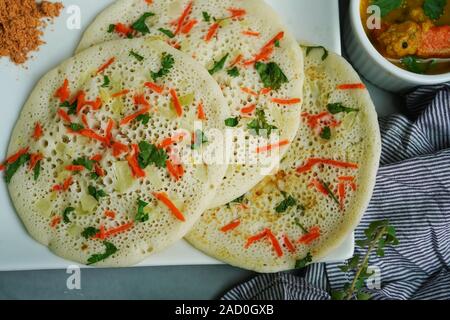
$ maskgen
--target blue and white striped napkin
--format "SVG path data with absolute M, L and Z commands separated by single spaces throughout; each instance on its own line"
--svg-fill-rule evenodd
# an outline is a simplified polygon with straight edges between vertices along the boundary
M 380 289 L 369 290 L 375 300 L 398 299 L 450 299 L 450 83 L 440 85 L 420 88 L 406 96 L 408 115 L 396 115 L 380 120 L 382 135 L 383 151 L 375 191 L 368 210 L 355 234 L 357 239 L 364 239 L 363 231 L 374 221 L 388 219 L 391 225 L 395 226 L 400 245 L 386 248 L 386 255 L 382 258 L 372 254 L 369 265 L 379 271 Z M 338 267 L 343 264 L 316 264 L 307 268 L 303 276 L 287 273 L 261 275 L 227 293 L 222 299 L 229 300 L 322 300 L 330 299 L 330 290 L 342 289 L 345 283 L 351 282 L 354 275 L 343 273 Z M 364 255 L 360 248 L 356 248 L 356 254 Z

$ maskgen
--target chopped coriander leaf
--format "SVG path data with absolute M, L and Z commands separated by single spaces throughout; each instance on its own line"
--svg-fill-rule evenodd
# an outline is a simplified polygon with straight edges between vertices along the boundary
M 298 218 L 295 218 L 295 224 L 306 234 L 310 233 L 309 232 L 303 225 Z
M 104 76 L 103 85 L 102 83 L 101 87 L 105 88 L 109 87 L 110 83 L 110 78 L 108 76 Z
M 71 123 L 69 126 L 69 128 L 73 131 L 77 132 L 83 130 L 84 128 L 84 126 L 80 124 L 75 123 Z
M 84 167 L 88 170 L 90 171 L 93 169 L 94 161 L 89 159 L 85 157 L 81 157 L 73 161 L 73 165 L 80 165 Z
M 143 61 L 144 59 L 144 57 L 140 55 L 132 50 L 131 50 L 129 54 L 131 56 L 135 58 L 139 61 Z
M 222 57 L 219 61 L 215 62 L 214 61 L 214 66 L 209 70 L 208 70 L 211 75 L 212 75 L 220 71 L 224 68 L 227 58 L 228 60 L 229 54 L 228 52 L 226 55 Z
M 202 144 L 207 143 L 208 143 L 208 140 L 206 136 L 203 131 L 199 130 L 196 130 L 194 135 L 195 139 L 194 143 L 191 145 L 191 149 L 194 150 L 195 150 L 201 147 Z
M 401 7 L 403 0 L 372 0 L 370 5 L 374 5 L 379 7 L 381 12 L 381 16 L 384 17 L 386 16 L 393 11 Z
M 331 131 L 330 127 L 327 126 L 323 128 L 321 133 L 320 136 L 322 139 L 326 140 L 330 140 L 331 138 Z
M 116 25 L 114 24 L 110 24 L 107 31 L 109 33 L 113 33 L 115 31 Z
M 279 48 L 280 46 L 280 40 L 276 40 L 274 44 L 275 44 L 275 47 Z
M 14 163 L 7 165 L 5 172 L 5 180 L 8 185 L 10 183 L 12 178 L 19 169 L 22 166 L 27 163 L 30 159 L 30 155 L 28 154 L 22 154 Z
M 67 101 L 66 101 L 60 104 L 61 109 L 62 108 L 67 108 L 68 110 L 67 114 L 68 113 L 70 115 L 75 115 L 76 113 L 77 106 L 78 102 L 76 101 L 75 101 L 71 104 Z
M 167 29 L 161 28 L 157 29 L 168 37 L 170 38 L 174 38 L 175 36 L 175 34 L 171 31 Z
M 309 264 L 311 263 L 313 258 L 310 252 L 309 251 L 305 258 L 301 259 L 302 260 L 297 260 L 295 266 L 296 269 L 300 269 L 304 268 Z
M 272 62 L 267 64 L 260 62 L 255 63 L 255 67 L 264 85 L 264 87 L 274 89 L 272 90 L 277 90 L 281 88 L 282 84 L 287 83 L 288 79 L 281 69 L 276 63 Z
M 232 77 L 238 77 L 240 74 L 239 69 L 236 67 L 233 68 L 228 70 L 227 73 L 229 75 Z
M 161 61 L 161 67 L 159 71 L 155 73 L 156 72 L 151 72 L 151 76 L 154 81 L 155 81 L 159 78 L 166 76 L 170 71 L 173 68 L 175 61 L 172 55 L 167 53 L 163 53 Z
M 340 203 L 333 191 L 330 188 L 330 187 L 329 183 L 323 182 L 321 182 L 321 183 L 326 190 L 328 194 L 333 200 L 336 204 L 340 205 Z
M 309 46 L 311 47 L 307 47 L 306 52 L 306 56 L 308 56 L 311 52 L 312 50 L 317 49 L 322 49 L 324 52 L 321 59 L 322 61 L 326 60 L 329 55 L 329 53 L 327 49 L 325 47 L 321 46 Z
M 401 63 L 408 71 L 419 74 L 424 74 L 436 63 L 435 60 L 430 60 L 424 61 L 414 56 L 406 56 L 400 60 Z
M 148 206 L 148 203 L 143 201 L 140 198 L 138 201 L 138 211 L 136 216 L 135 219 L 136 222 L 145 222 L 149 220 L 149 214 L 144 212 L 145 207 Z
M 93 237 L 99 233 L 100 231 L 99 229 L 92 227 L 88 227 L 84 229 L 84 230 L 81 234 L 85 239 L 89 239 Z
M 150 33 L 150 31 L 146 23 L 147 18 L 148 18 L 155 15 L 154 13 L 150 12 L 146 12 L 135 22 L 132 25 L 132 29 L 141 33 L 144 35 Z
M 147 168 L 149 165 L 154 164 L 158 168 L 166 168 L 166 162 L 169 157 L 166 151 L 162 149 L 157 148 L 154 144 L 150 144 L 145 141 L 139 142 L 139 151 L 138 160 L 139 166 L 143 169 Z
M 99 175 L 95 172 L 91 172 L 90 174 L 90 178 L 93 180 L 97 180 L 99 177 Z
M 433 20 L 438 20 L 444 13 L 445 8 L 447 4 L 447 0 L 425 0 L 423 5 L 423 9 L 426 16 Z
M 256 119 L 252 120 L 249 124 L 248 122 L 247 128 L 255 133 L 259 136 L 267 137 L 271 135 L 272 131 L 278 129 L 276 126 L 270 125 L 267 121 L 264 110 L 260 109 L 256 110 Z
M 239 122 L 239 117 L 235 117 L 237 118 L 229 118 L 225 120 L 225 125 L 228 127 L 234 127 L 238 126 Z
M 90 265 L 95 264 L 104 260 L 108 258 L 114 254 L 118 251 L 117 247 L 112 244 L 112 243 L 105 241 L 104 240 L 103 244 L 105 247 L 105 252 L 100 254 L 95 254 L 91 256 L 88 260 L 88 265 Z
M 33 170 L 33 173 L 34 181 L 37 181 L 40 175 L 41 169 L 41 161 L 38 161 L 35 166 Z
M 90 195 L 98 201 L 100 201 L 100 198 L 106 197 L 108 195 L 102 190 L 98 189 L 98 190 L 93 186 L 89 186 L 88 189 L 89 195 Z
M 202 13 L 203 19 L 205 22 L 209 22 L 211 21 L 211 17 L 209 13 L 204 11 Z
M 62 215 L 63 219 L 63 222 L 67 224 L 71 222 L 70 217 L 69 219 L 69 214 L 70 214 L 75 211 L 75 208 L 71 207 L 67 207 L 64 211 Z
M 327 105 L 327 109 L 331 114 L 336 115 L 334 114 L 344 113 L 359 112 L 359 109 L 352 108 L 348 107 L 346 107 L 341 103 L 332 103 Z
M 285 199 L 278 204 L 275 208 L 275 211 L 278 213 L 283 213 L 287 211 L 290 207 L 293 207 L 297 205 L 297 201 L 291 196 L 289 196 L 285 193 L 283 193 L 283 195 Z
M 146 113 L 147 114 L 142 114 L 137 117 L 136 119 L 137 121 L 142 123 L 143 125 L 147 125 L 149 122 L 150 118 L 150 114 Z

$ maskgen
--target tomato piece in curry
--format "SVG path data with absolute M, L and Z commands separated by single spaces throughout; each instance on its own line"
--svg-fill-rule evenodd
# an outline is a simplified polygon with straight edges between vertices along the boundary
M 450 0 L 393 0 L 389 2 L 377 0 L 361 0 L 361 18 L 367 34 L 373 45 L 383 56 L 396 65 L 408 71 L 424 74 L 441 74 L 450 72 Z M 381 28 L 371 30 L 366 26 L 371 10 L 367 9 L 373 5 L 378 5 L 381 10 Z

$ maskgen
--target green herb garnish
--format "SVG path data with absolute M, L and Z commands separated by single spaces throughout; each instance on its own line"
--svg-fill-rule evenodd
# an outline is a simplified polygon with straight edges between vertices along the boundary
M 447 4 L 447 0 L 425 0 L 423 6 L 424 13 L 431 19 L 434 20 L 438 20 L 443 15 L 445 8 Z
M 235 117 L 237 118 L 229 118 L 225 120 L 225 125 L 228 127 L 234 127 L 238 126 L 239 122 L 239 117 Z
M 110 24 L 107 31 L 109 33 L 113 33 L 115 31 L 116 25 L 114 24 Z
M 34 181 L 37 181 L 40 175 L 41 169 L 41 161 L 38 161 L 35 166 L 33 170 L 33 175 Z
M 408 56 L 401 59 L 401 63 L 405 69 L 411 72 L 419 74 L 425 74 L 429 69 L 435 62 L 435 60 L 428 61 L 424 62 L 419 58 L 412 56 Z
M 90 171 L 93 169 L 94 161 L 89 159 L 85 157 L 81 157 L 73 161 L 73 165 L 80 165 L 84 167 L 88 170 Z
M 323 128 L 321 133 L 320 136 L 322 139 L 326 140 L 330 140 L 331 138 L 331 131 L 330 127 L 327 126 Z
M 305 258 L 301 259 L 302 260 L 297 260 L 295 266 L 296 269 L 301 269 L 306 267 L 307 265 L 311 263 L 313 258 L 310 252 L 308 252 Z
M 211 17 L 209 13 L 204 11 L 205 12 L 202 12 L 203 19 L 205 22 L 209 22 L 211 21 Z
M 11 181 L 12 177 L 13 177 L 20 167 L 27 163 L 30 159 L 30 155 L 28 154 L 23 154 L 13 163 L 7 165 L 7 167 L 5 171 L 5 180 L 8 185 Z
M 155 81 L 159 78 L 166 76 L 170 71 L 173 67 L 175 62 L 174 58 L 171 54 L 165 53 L 163 53 L 161 61 L 161 67 L 159 71 L 155 73 L 156 72 L 151 72 L 151 76 L 154 81 Z
M 334 114 L 344 113 L 359 112 L 359 109 L 352 108 L 346 107 L 341 103 L 333 103 L 327 105 L 327 109 L 331 114 L 336 115 Z
M 240 74 L 239 69 L 236 67 L 233 68 L 228 70 L 227 73 L 229 75 L 232 77 L 238 77 Z
M 129 53 L 129 55 L 133 57 L 137 60 L 141 62 L 142 61 L 144 60 L 144 57 L 132 50 Z
M 298 218 L 295 218 L 295 224 L 306 234 L 310 233 L 309 232 L 303 225 Z
M 101 87 L 105 88 L 109 87 L 110 83 L 110 78 L 108 76 L 104 76 L 103 85 L 102 83 Z
M 85 239 L 89 239 L 97 235 L 100 231 L 99 229 L 92 227 L 88 227 L 84 229 L 84 230 L 81 234 Z
M 228 59 L 229 55 L 228 52 L 226 55 L 222 57 L 219 61 L 215 62 L 214 61 L 214 66 L 209 70 L 208 70 L 211 75 L 212 75 L 218 72 L 223 69 L 227 59 Z
M 132 25 L 132 29 L 133 29 L 143 34 L 144 35 L 150 33 L 150 31 L 146 23 L 147 18 L 148 18 L 155 15 L 154 13 L 150 12 L 146 12 L 135 22 Z
M 103 190 L 97 189 L 93 186 L 89 186 L 88 189 L 88 191 L 89 195 L 90 195 L 98 201 L 100 201 L 100 198 L 106 197 L 107 195 Z
M 260 109 L 256 110 L 256 119 L 252 120 L 247 126 L 248 128 L 259 136 L 267 137 L 271 135 L 272 131 L 278 129 L 276 126 L 270 125 L 267 121 L 264 110 Z
M 142 114 L 137 117 L 136 120 L 136 121 L 140 122 L 144 125 L 147 125 L 149 122 L 150 118 L 150 114 L 148 113 L 144 114 Z
M 69 126 L 69 128 L 73 131 L 77 132 L 83 130 L 84 128 L 84 126 L 80 124 L 75 123 L 71 123 Z
M 275 208 L 275 211 L 278 213 L 283 213 L 287 211 L 290 207 L 293 207 L 297 205 L 297 202 L 292 196 L 288 195 L 284 192 L 282 192 L 284 199 L 284 200 L 279 203 Z
M 281 69 L 276 63 L 272 62 L 267 64 L 260 62 L 256 62 L 255 67 L 263 83 L 265 88 L 270 88 L 273 90 L 277 90 L 281 88 L 282 84 L 287 83 L 288 79 Z
M 106 241 L 104 241 L 103 244 L 105 247 L 105 252 L 100 254 L 95 254 L 90 257 L 87 264 L 90 265 L 95 264 L 108 258 L 114 254 L 118 251 L 117 247 L 111 243 Z
M 139 151 L 138 160 L 139 166 L 143 169 L 147 168 L 149 165 L 154 164 L 158 168 L 166 168 L 166 162 L 169 157 L 167 153 L 164 149 L 159 149 L 153 144 L 151 144 L 145 141 L 139 142 Z
M 71 105 L 68 101 L 66 101 L 60 104 L 61 109 L 62 108 L 66 108 L 68 109 L 67 114 L 70 115 L 75 115 L 76 113 L 78 101 L 74 101 Z
M 381 12 L 381 16 L 384 17 L 386 16 L 393 11 L 401 7 L 403 3 L 403 0 L 372 0 L 370 5 L 374 5 L 379 7 Z
M 175 36 L 175 34 L 171 31 L 167 29 L 161 28 L 157 29 L 168 37 L 170 38 L 174 38 Z
M 63 219 L 63 222 L 67 224 L 71 222 L 70 217 L 69 219 L 69 214 L 70 214 L 75 211 L 75 208 L 71 207 L 67 207 L 64 211 L 62 215 Z
M 355 298 L 358 300 L 367 300 L 371 298 L 371 295 L 363 291 L 363 287 L 365 282 L 372 274 L 368 272 L 369 261 L 372 251 L 376 251 L 377 256 L 383 257 L 385 253 L 385 247 L 389 245 L 396 246 L 399 242 L 396 236 L 396 231 L 394 227 L 389 225 L 389 221 L 385 220 L 381 221 L 376 221 L 370 224 L 369 228 L 364 231 L 366 238 L 355 242 L 362 249 L 367 248 L 367 252 L 362 258 L 360 255 L 356 255 L 348 261 L 346 265 L 339 267 L 344 272 L 355 271 L 355 276 L 352 282 L 345 285 L 343 290 L 335 291 L 332 292 L 332 299 L 337 300 L 351 300 Z
M 323 186 L 327 192 L 328 194 L 333 200 L 337 205 L 340 205 L 340 203 L 333 191 L 331 190 L 330 185 L 329 183 L 324 182 L 320 181 L 320 182 Z
M 141 222 L 141 223 L 145 222 L 149 220 L 149 214 L 144 212 L 145 207 L 148 206 L 148 203 L 139 199 L 138 202 L 138 211 L 136 216 L 135 219 L 136 222 Z
M 323 50 L 324 52 L 321 59 L 322 61 L 326 60 L 329 55 L 329 53 L 327 49 L 325 47 L 321 46 L 310 46 L 306 48 L 306 57 L 307 55 L 308 57 L 312 50 L 319 49 Z

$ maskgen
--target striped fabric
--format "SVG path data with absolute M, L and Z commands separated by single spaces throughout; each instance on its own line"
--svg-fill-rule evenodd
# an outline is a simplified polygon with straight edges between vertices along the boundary
M 400 244 L 395 247 L 387 247 L 385 257 L 381 258 L 373 254 L 370 258 L 370 266 L 378 269 L 381 287 L 377 289 L 368 290 L 376 300 L 399 299 L 450 299 L 450 83 L 419 89 L 406 96 L 408 115 L 396 115 L 380 121 L 383 140 L 383 152 L 375 192 L 369 208 L 355 234 L 357 239 L 364 239 L 363 232 L 373 221 L 387 219 L 396 227 Z M 222 298 L 226 300 L 258 300 L 262 299 L 289 300 L 319 300 L 330 299 L 329 290 L 342 289 L 344 285 L 353 279 L 354 274 L 346 274 L 338 269 L 339 264 L 316 264 L 307 268 L 302 275 L 287 273 L 262 275 L 232 290 Z M 357 248 L 356 254 L 366 254 L 361 249 Z

